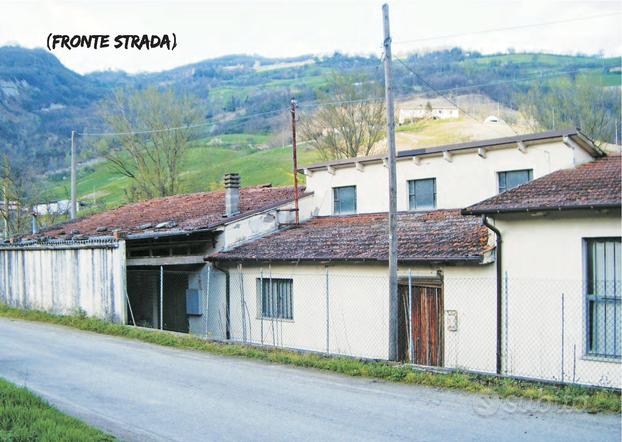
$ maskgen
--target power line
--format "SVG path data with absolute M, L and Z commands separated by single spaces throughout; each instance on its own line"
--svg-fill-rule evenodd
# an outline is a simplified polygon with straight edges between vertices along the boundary
M 522 29 L 567 23 L 597 19 L 600 18 L 611 17 L 622 14 L 622 11 L 617 11 L 613 13 L 602 14 L 584 17 L 579 17 L 571 19 L 561 20 L 520 25 L 506 27 L 494 28 L 484 30 L 434 36 L 393 42 L 393 44 L 402 44 L 419 42 L 437 40 L 448 39 L 457 37 L 488 33 Z
M 452 104 L 458 109 L 462 111 L 463 113 L 477 122 L 483 124 L 480 120 L 469 113 L 455 102 L 455 101 L 445 95 L 439 90 L 433 86 L 424 78 L 418 73 L 414 70 L 408 66 L 400 59 L 396 58 L 397 61 L 405 68 L 418 78 L 420 82 L 429 88 L 442 97 L 447 101 Z M 508 127 L 513 132 L 518 135 L 518 134 L 510 125 L 506 123 Z
M 131 135 L 135 135 L 173 131 L 183 129 L 189 129 L 213 125 L 220 123 L 228 123 L 271 114 L 275 114 L 281 112 L 285 112 L 286 109 L 278 109 L 276 110 L 247 115 L 241 117 L 228 120 L 215 120 L 215 117 L 204 122 L 191 125 L 182 126 L 159 129 L 151 130 L 145 130 L 121 132 L 111 132 L 91 133 L 87 132 L 75 133 L 78 135 L 86 137 L 89 136 L 112 136 Z

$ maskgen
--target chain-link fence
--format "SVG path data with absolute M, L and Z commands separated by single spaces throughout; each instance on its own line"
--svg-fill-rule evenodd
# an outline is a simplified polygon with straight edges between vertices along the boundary
M 449 270 L 444 274 L 413 271 L 399 276 L 399 295 L 396 315 L 391 316 L 387 272 L 377 268 L 362 269 L 356 274 L 351 267 L 340 270 L 330 267 L 293 266 L 286 271 L 269 268 L 239 267 L 224 271 L 206 266 L 199 270 L 171 271 L 164 268 L 128 273 L 128 287 L 137 324 L 158 328 L 161 322 L 149 322 L 148 318 L 162 318 L 164 330 L 186 331 L 213 339 L 367 359 L 394 359 L 421 366 L 496 374 L 499 366 L 502 375 L 558 382 L 616 387 L 621 387 L 621 281 L 589 283 L 579 280 L 539 280 L 504 276 L 501 285 L 501 305 L 497 307 L 497 282 L 495 277 L 469 278 L 455 276 Z M 391 354 L 389 323 L 396 320 L 398 334 L 395 354 Z M 144 292 L 155 293 L 145 302 L 130 294 L 138 287 Z M 163 294 L 163 313 L 158 307 L 159 293 Z

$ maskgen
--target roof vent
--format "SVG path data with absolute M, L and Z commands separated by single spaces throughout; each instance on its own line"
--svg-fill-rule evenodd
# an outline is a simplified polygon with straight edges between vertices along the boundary
M 225 212 L 224 217 L 230 217 L 236 215 L 240 213 L 240 177 L 238 173 L 228 173 L 224 175 L 225 195 Z

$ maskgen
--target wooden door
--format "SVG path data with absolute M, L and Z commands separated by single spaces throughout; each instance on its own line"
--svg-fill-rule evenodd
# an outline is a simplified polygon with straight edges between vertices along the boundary
M 444 313 L 442 290 L 441 286 L 412 284 L 412 291 L 411 317 L 408 317 L 409 291 L 407 286 L 400 286 L 401 301 L 400 328 L 401 329 L 399 347 L 402 360 L 408 360 L 415 364 L 431 366 L 443 366 L 443 311 Z M 411 344 L 413 356 L 410 355 L 410 348 Z M 412 323 L 408 326 L 412 318 Z

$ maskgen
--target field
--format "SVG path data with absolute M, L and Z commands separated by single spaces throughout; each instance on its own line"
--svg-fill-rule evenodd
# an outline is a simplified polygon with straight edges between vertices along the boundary
M 243 186 L 271 183 L 275 186 L 293 185 L 291 147 L 264 149 L 258 148 L 269 139 L 267 135 L 245 134 L 229 134 L 210 139 L 203 139 L 192 143 L 187 151 L 181 166 L 181 188 L 183 193 L 214 190 L 222 188 L 222 176 L 228 172 L 240 173 Z M 116 207 L 128 202 L 124 191 L 130 184 L 130 178 L 119 175 L 107 162 L 103 161 L 80 169 L 78 175 L 78 198 L 96 204 L 100 207 Z M 69 178 L 66 173 L 49 178 L 42 183 L 42 187 L 46 189 L 43 200 L 67 199 L 69 194 Z M 299 164 L 307 164 L 320 161 L 317 153 L 303 146 L 299 150 Z
M 95 429 L 72 417 L 67 416 L 49 405 L 44 401 L 31 393 L 27 389 L 18 387 L 0 378 L 0 441 L 38 441 L 45 442 L 68 441 L 111 441 L 116 440 L 111 436 L 107 435 Z

